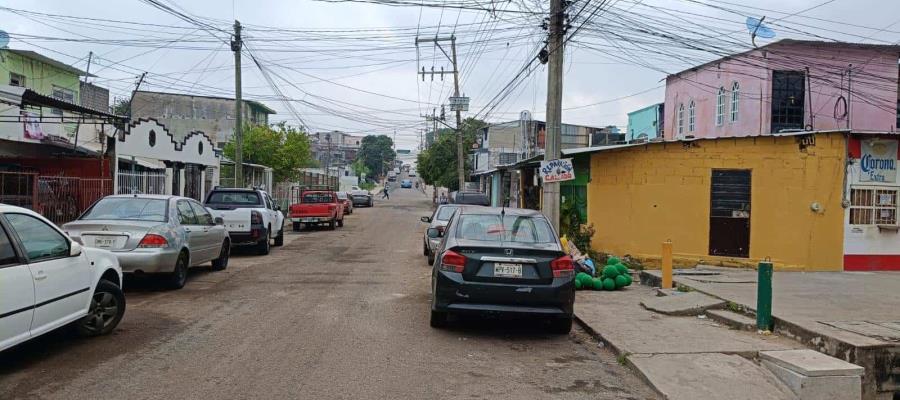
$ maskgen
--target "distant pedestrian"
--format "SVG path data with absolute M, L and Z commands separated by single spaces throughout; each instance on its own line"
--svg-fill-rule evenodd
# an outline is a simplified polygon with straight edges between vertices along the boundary
M 442 192 L 440 196 L 439 203 L 440 204 L 447 204 L 447 198 L 443 192 Z
M 388 186 L 385 186 L 383 189 L 383 195 L 382 199 L 389 199 L 389 191 Z

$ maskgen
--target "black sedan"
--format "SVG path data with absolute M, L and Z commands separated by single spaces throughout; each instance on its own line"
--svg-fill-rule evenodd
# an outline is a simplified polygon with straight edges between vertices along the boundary
M 444 231 L 429 227 L 429 237 L 444 237 L 436 250 L 437 258 L 432 271 L 432 303 L 430 323 L 433 328 L 446 325 L 448 313 L 508 314 L 534 316 L 549 319 L 554 332 L 567 333 L 571 330 L 575 293 L 573 260 L 563 252 L 558 237 L 548 221 L 541 213 L 532 210 L 471 206 L 461 206 Z

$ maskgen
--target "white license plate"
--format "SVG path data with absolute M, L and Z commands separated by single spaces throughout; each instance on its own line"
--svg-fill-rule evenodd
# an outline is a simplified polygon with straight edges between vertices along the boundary
M 522 278 L 522 264 L 500 263 L 494 263 L 494 277 L 507 277 Z
M 116 239 L 114 238 L 95 238 L 94 242 L 94 246 L 100 248 L 112 248 L 116 243 Z
M 308 223 L 314 223 L 319 221 L 319 219 L 317 218 L 301 218 L 301 222 Z
M 245 225 L 243 224 L 228 224 L 227 229 L 232 230 L 243 230 L 245 227 Z

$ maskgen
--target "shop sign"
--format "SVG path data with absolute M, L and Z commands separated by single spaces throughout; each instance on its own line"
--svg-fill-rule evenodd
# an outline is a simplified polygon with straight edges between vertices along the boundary
M 867 182 L 881 182 L 892 183 L 896 182 L 897 166 L 898 142 L 894 140 L 866 140 L 861 142 L 861 151 L 860 168 L 861 172 L 860 181 Z
M 571 158 L 559 159 L 541 162 L 540 173 L 543 182 L 546 183 L 566 181 L 575 179 L 574 169 Z
M 22 111 L 21 114 L 24 125 L 24 135 L 25 139 L 40 140 L 44 139 L 45 135 L 41 127 L 39 115 L 30 112 Z

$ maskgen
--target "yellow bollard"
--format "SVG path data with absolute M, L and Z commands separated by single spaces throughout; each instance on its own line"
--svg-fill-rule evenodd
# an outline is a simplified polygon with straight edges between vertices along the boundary
M 662 274 L 662 283 L 661 287 L 664 289 L 671 289 L 673 284 L 673 262 L 672 241 L 668 240 L 662 243 L 662 262 L 661 266 Z

